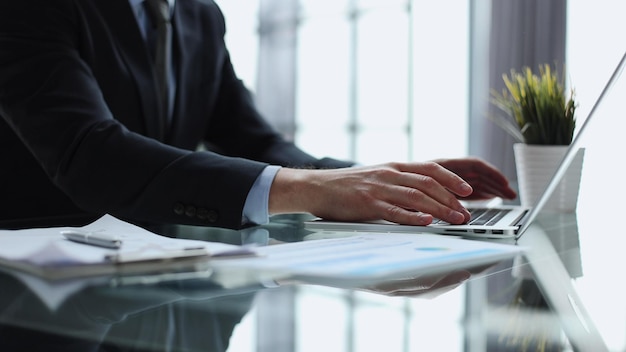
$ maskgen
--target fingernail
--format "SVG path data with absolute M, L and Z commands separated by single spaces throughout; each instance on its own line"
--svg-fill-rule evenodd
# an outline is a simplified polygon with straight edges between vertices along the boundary
M 464 223 L 466 218 L 464 214 L 460 212 L 456 211 L 451 211 L 450 214 L 451 223 Z
M 465 208 L 464 207 L 462 213 L 464 216 L 464 221 L 462 222 L 469 222 L 471 218 L 471 212 Z
M 433 218 L 432 215 L 426 214 L 419 214 L 420 220 L 422 224 L 427 225 L 431 223 Z
M 464 192 L 472 192 L 473 190 L 473 189 L 470 185 L 466 183 L 462 183 L 460 186 L 461 191 Z

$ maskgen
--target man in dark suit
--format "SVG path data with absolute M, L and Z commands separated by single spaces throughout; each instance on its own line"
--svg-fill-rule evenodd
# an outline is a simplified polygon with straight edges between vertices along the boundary
M 385 219 L 406 224 L 426 224 L 435 216 L 456 223 L 465 222 L 469 215 L 456 198 L 515 197 L 502 174 L 479 159 L 460 159 L 421 163 L 392 163 L 378 166 L 346 168 L 352 164 L 332 159 L 315 159 L 278 135 L 258 113 L 246 88 L 234 73 L 224 41 L 224 19 L 216 4 L 209 0 L 170 0 L 168 5 L 172 15 L 173 100 L 168 113 L 162 112 L 156 75 L 140 11 L 141 0 L 0 0 L 0 102 L 1 198 L 0 219 L 20 219 L 108 213 L 130 220 L 154 223 L 179 223 L 233 228 L 266 221 L 268 214 L 286 212 L 309 212 L 319 216 L 347 220 Z M 204 142 L 219 147 L 220 154 L 197 149 Z

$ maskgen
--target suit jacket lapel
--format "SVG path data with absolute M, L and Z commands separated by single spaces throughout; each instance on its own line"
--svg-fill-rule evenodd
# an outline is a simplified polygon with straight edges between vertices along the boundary
M 94 0 L 103 18 L 109 25 L 111 33 L 119 48 L 119 52 L 135 80 L 143 109 L 146 134 L 159 140 L 164 140 L 165 132 L 159 118 L 159 100 L 157 91 L 155 74 L 149 54 L 128 0 Z

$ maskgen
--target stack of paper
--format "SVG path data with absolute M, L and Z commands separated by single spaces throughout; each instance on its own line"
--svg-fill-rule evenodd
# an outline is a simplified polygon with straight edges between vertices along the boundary
M 343 232 L 326 231 L 312 234 L 305 241 L 256 248 L 259 256 L 212 263 L 217 267 L 237 267 L 283 275 L 309 282 L 346 286 L 418 275 L 438 273 L 490 264 L 517 256 L 525 249 L 509 243 L 498 243 L 464 239 L 450 236 L 426 234 L 402 234 Z
M 157 235 L 137 226 L 128 223 L 106 214 L 97 221 L 80 228 L 63 227 L 19 230 L 0 230 L 0 265 L 24 271 L 49 279 L 63 279 L 75 277 L 102 275 L 117 273 L 152 271 L 188 267 L 196 263 L 206 263 L 210 258 L 232 256 L 255 255 L 250 249 L 239 246 L 213 242 L 169 238 Z M 77 231 L 107 235 L 119 241 L 122 245 L 117 249 L 107 248 L 71 241 L 63 236 L 65 231 Z

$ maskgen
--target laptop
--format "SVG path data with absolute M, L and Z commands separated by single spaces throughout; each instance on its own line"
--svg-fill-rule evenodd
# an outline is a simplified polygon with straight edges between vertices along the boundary
M 453 225 L 436 219 L 430 224 L 426 226 L 402 225 L 385 221 L 361 222 L 348 222 L 332 221 L 319 218 L 305 222 L 305 228 L 311 230 L 350 231 L 362 231 L 408 233 L 420 232 L 453 235 L 471 238 L 508 239 L 519 239 L 544 207 L 566 173 L 568 168 L 578 154 L 581 136 L 595 112 L 619 77 L 626 64 L 626 52 L 624 54 L 590 111 L 563 157 L 554 174 L 541 195 L 532 207 L 496 205 L 479 207 L 467 207 L 471 214 L 471 219 L 467 224 Z

